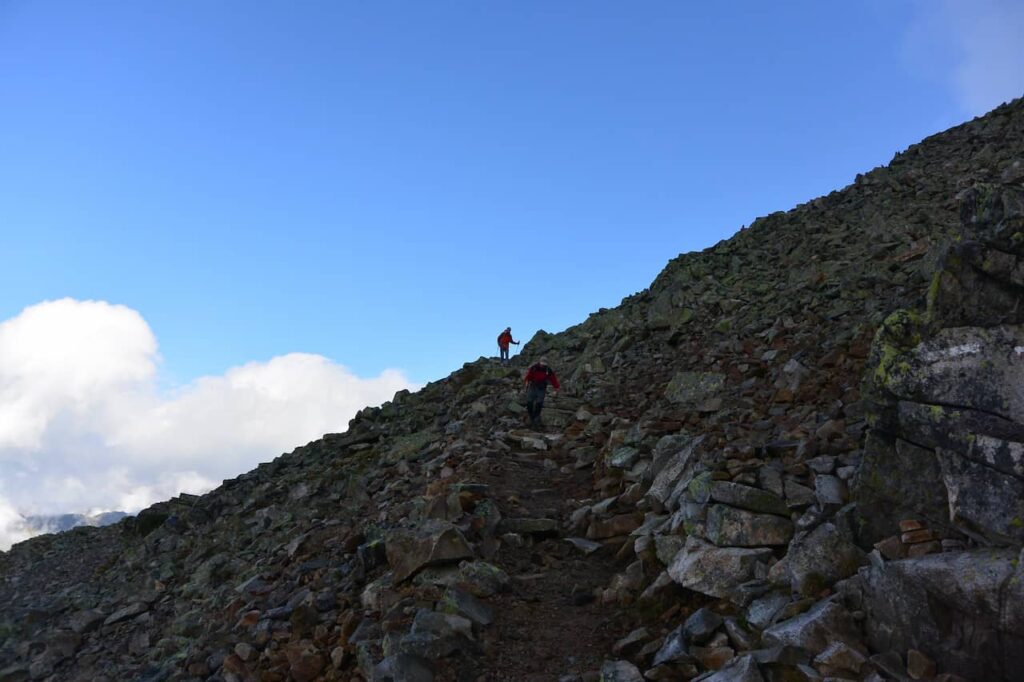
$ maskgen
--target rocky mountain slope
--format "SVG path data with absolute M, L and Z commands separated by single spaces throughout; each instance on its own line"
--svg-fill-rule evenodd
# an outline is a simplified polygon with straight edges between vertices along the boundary
M 21 543 L 0 558 L 0 681 L 27 680 L 687 680 L 1015 680 L 1024 632 L 1020 577 L 1024 420 L 1020 407 L 1024 230 L 1024 102 L 1020 100 L 913 146 L 843 190 L 762 219 L 715 247 L 673 259 L 649 288 L 559 334 L 537 333 L 510 369 L 483 358 L 420 390 L 358 414 L 344 434 L 329 434 L 198 497 L 180 496 L 111 527 L 78 529 Z M 522 363 L 545 354 L 566 387 L 546 408 L 543 432 L 523 428 Z

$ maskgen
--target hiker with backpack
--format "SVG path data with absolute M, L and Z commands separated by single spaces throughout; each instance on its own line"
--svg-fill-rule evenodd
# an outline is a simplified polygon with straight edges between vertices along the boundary
M 508 365 L 509 359 L 509 344 L 519 345 L 518 341 L 513 340 L 511 331 L 511 327 L 507 327 L 497 338 L 497 341 L 500 353 L 501 363 L 503 365 Z
M 548 366 L 546 358 L 542 357 L 539 361 L 530 367 L 525 376 L 524 383 L 527 389 L 526 404 L 531 426 L 537 427 L 542 425 L 540 418 L 548 383 L 552 385 L 556 393 L 560 390 L 560 385 L 555 372 Z

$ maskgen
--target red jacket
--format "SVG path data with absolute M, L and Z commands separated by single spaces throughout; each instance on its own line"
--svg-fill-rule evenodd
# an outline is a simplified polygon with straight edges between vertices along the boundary
M 513 340 L 511 333 L 507 331 L 503 331 L 497 338 L 497 342 L 500 348 L 504 349 L 508 349 L 510 343 L 518 343 Z
M 554 388 L 559 391 L 560 385 L 555 372 L 549 367 L 542 366 L 539 364 L 535 364 L 529 368 L 524 381 L 528 384 L 536 385 L 545 389 L 549 381 Z

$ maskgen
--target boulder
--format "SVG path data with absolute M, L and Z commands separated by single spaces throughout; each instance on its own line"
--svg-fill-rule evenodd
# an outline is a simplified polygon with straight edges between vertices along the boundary
M 863 666 L 867 661 L 867 657 L 859 651 L 842 642 L 833 642 L 813 660 L 818 666 L 827 666 L 832 672 L 847 672 L 855 674 L 859 674 Z
M 707 641 L 711 636 L 723 623 L 722 617 L 707 607 L 702 607 L 688 617 L 683 626 L 683 633 L 688 643 L 696 643 L 701 644 Z
M 476 597 L 485 598 L 493 596 L 507 589 L 511 578 L 501 569 L 491 564 L 481 561 L 465 561 L 460 564 L 458 570 L 454 576 L 454 583 L 458 585 Z
M 848 493 L 846 484 L 836 476 L 828 475 L 817 475 L 814 479 L 814 486 L 816 499 L 818 504 L 822 509 L 833 510 L 839 509 L 847 501 Z
M 701 682 L 764 682 L 764 678 L 761 674 L 757 664 L 751 655 L 738 657 L 710 676 L 702 678 Z
M 770 592 L 751 601 L 746 610 L 746 621 L 754 627 L 762 630 L 772 624 L 785 607 L 791 600 L 789 595 L 781 592 Z
M 678 535 L 654 535 L 655 547 L 655 554 L 658 560 L 665 566 L 669 565 L 685 544 L 685 537 Z
M 636 666 L 627 661 L 605 661 L 601 667 L 600 676 L 600 682 L 643 682 L 644 677 Z
M 700 372 L 677 372 L 666 387 L 665 396 L 671 402 L 687 407 L 699 407 L 711 400 L 720 396 L 725 382 L 725 375 L 720 373 Z
M 817 604 L 807 611 L 793 618 L 779 622 L 765 629 L 762 635 L 762 640 L 766 646 L 777 646 L 782 645 L 802 648 L 814 654 L 822 653 L 832 642 L 840 641 L 856 649 L 859 645 L 860 637 L 859 630 L 848 611 L 834 600 L 828 599 Z
M 450 587 L 443 596 L 438 606 L 442 612 L 460 616 L 479 626 L 488 626 L 494 621 L 493 609 L 468 592 L 457 587 Z
M 636 447 L 622 446 L 615 449 L 607 459 L 607 466 L 618 469 L 630 469 L 636 462 L 639 456 L 639 451 Z
M 651 634 L 647 628 L 642 627 L 634 630 L 614 644 L 612 648 L 612 653 L 617 656 L 631 657 L 639 651 L 651 638 Z
M 950 520 L 956 527 L 982 533 L 996 543 L 1021 545 L 1024 541 L 1024 479 L 1016 475 L 1004 473 L 986 463 L 980 463 L 951 450 L 937 447 L 936 451 L 941 468 L 948 498 Z M 1024 443 L 1014 443 L 1005 448 L 1017 457 L 1024 453 Z
M 734 547 L 718 547 L 691 536 L 667 568 L 672 579 L 682 586 L 707 595 L 722 598 L 729 597 L 735 587 L 754 578 L 757 574 L 759 565 L 763 566 L 773 557 L 772 550 Z
M 1017 352 L 1024 334 L 1020 325 L 1000 325 L 993 327 L 960 327 L 941 329 L 900 356 L 898 371 L 890 372 L 885 383 L 886 390 L 899 399 L 923 404 L 952 406 L 998 416 L 1018 424 L 1024 423 L 1024 397 L 1017 389 L 1024 380 L 1024 354 Z
M 432 682 L 435 678 L 432 665 L 430 661 L 421 657 L 403 653 L 385 657 L 373 670 L 373 682 Z
M 788 508 L 799 508 L 808 506 L 814 503 L 817 498 L 814 490 L 795 481 L 795 480 L 787 478 L 784 482 L 784 492 L 786 503 Z
M 852 497 L 857 504 L 862 523 L 859 540 L 865 544 L 873 544 L 893 534 L 897 529 L 897 522 L 903 518 L 922 518 L 933 528 L 950 527 L 947 493 L 940 463 L 934 450 L 925 448 L 878 430 L 869 432 L 866 439 L 864 460 L 853 482 Z
M 665 509 L 673 492 L 681 482 L 686 483 L 692 475 L 704 436 L 700 436 L 692 439 L 684 439 L 685 444 L 677 451 L 667 454 L 667 444 L 664 451 L 655 450 L 655 466 L 659 465 L 659 457 L 664 460 L 650 486 L 645 497 L 654 509 L 659 510 Z M 677 437 L 664 437 L 672 438 L 671 445 L 678 445 L 681 440 Z M 665 442 L 663 438 L 659 445 Z
M 789 518 L 789 509 L 784 500 L 776 493 L 754 487 L 726 481 L 715 481 L 711 484 L 710 499 L 725 504 L 754 512 L 778 515 Z
M 396 582 L 404 581 L 426 567 L 456 562 L 473 557 L 473 552 L 460 531 L 452 524 L 441 520 L 430 519 L 414 527 L 395 529 L 388 534 L 385 542 L 387 557 Z
M 431 661 L 437 660 L 451 655 L 456 652 L 472 653 L 477 650 L 471 621 L 459 615 L 436 612 L 428 609 L 419 609 L 416 613 L 410 630 L 408 634 L 390 633 L 385 643 L 385 651 L 408 654 Z
M 139 615 L 148 611 L 150 606 L 144 602 L 134 602 L 117 610 L 107 617 L 103 623 L 105 627 Z
M 78 611 L 71 615 L 68 622 L 68 626 L 77 634 L 86 634 L 96 629 L 104 622 L 105 618 L 104 614 L 97 610 L 92 609 Z
M 315 645 L 307 641 L 300 641 L 288 645 L 285 650 L 289 665 L 289 673 L 296 682 L 312 682 L 320 678 L 321 671 L 326 667 L 328 658 Z
M 786 545 L 793 536 L 793 524 L 789 519 L 772 514 L 760 514 L 722 504 L 716 504 L 711 506 L 708 512 L 705 531 L 707 538 L 719 546 L 754 547 Z
M 940 670 L 952 672 L 968 679 L 1011 680 L 1024 668 L 1024 571 L 1019 564 L 1019 552 L 1003 549 L 981 549 L 964 552 L 949 552 L 874 564 L 864 569 L 846 587 L 862 602 L 869 644 L 876 651 L 898 651 L 919 650 L 935 660 Z
M 866 555 L 838 525 L 832 522 L 825 522 L 796 538 L 790 545 L 785 566 L 788 573 L 792 590 L 796 593 L 806 596 L 813 596 L 842 579 L 854 575 L 859 567 L 867 563 Z
M 662 645 L 656 653 L 653 660 L 653 665 L 656 667 L 665 664 L 672 663 L 689 662 L 694 660 L 689 651 L 685 632 L 681 624 L 666 636 Z
M 649 484 L 665 467 L 669 462 L 674 461 L 681 452 L 688 448 L 694 438 L 685 432 L 662 436 L 655 445 L 652 452 L 652 464 L 646 475 L 645 482 Z

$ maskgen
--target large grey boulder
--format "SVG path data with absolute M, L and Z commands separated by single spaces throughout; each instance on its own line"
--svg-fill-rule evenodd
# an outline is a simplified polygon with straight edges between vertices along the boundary
M 773 555 L 772 550 L 765 548 L 718 547 L 691 536 L 666 570 L 675 582 L 684 587 L 710 596 L 722 598 L 729 597 L 737 586 L 756 577 L 760 566 L 763 568 Z
M 760 514 L 722 504 L 711 505 L 707 515 L 706 526 L 706 537 L 719 546 L 756 547 L 786 545 L 793 536 L 793 524 L 789 519 L 772 514 Z
M 786 560 L 786 567 L 793 592 L 807 596 L 813 596 L 842 579 L 854 575 L 859 567 L 867 562 L 866 554 L 854 543 L 852 538 L 841 526 L 831 522 L 825 522 L 796 538 L 790 545 Z
M 710 500 L 758 513 L 774 514 L 789 518 L 789 510 L 784 500 L 776 493 L 754 487 L 726 481 L 713 481 L 710 487 Z
M 878 651 L 919 649 L 937 662 L 940 669 L 974 680 L 1019 680 L 1019 672 L 1024 669 L 1024 576 L 1018 551 L 1002 549 L 983 549 L 966 552 L 949 552 L 878 564 L 862 570 L 846 589 L 861 599 L 870 646 Z

